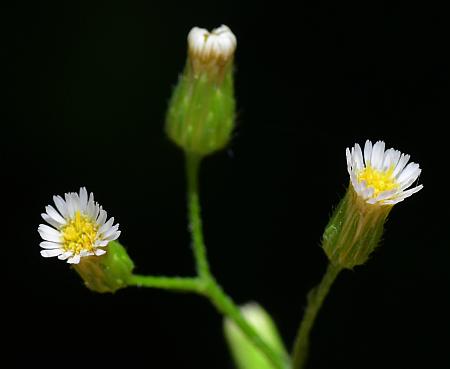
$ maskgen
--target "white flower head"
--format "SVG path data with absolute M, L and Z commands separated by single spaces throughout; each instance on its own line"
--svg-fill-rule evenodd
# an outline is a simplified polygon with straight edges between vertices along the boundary
M 385 150 L 385 143 L 382 141 L 378 141 L 373 145 L 371 141 L 367 140 L 364 147 L 364 153 L 358 143 L 352 149 L 346 148 L 347 166 L 352 186 L 359 197 L 369 204 L 389 205 L 393 205 L 401 201 L 422 189 L 422 184 L 408 189 L 418 178 L 421 172 L 419 165 L 412 162 L 408 164 L 410 156 L 392 148 Z
M 209 32 L 209 31 L 205 29 L 197 27 L 192 28 L 188 35 L 188 44 L 189 54 L 195 73 L 197 73 L 204 69 L 213 69 L 213 71 L 224 67 L 233 57 L 237 43 L 235 35 L 232 32 L 225 24 Z
M 75 264 L 79 263 L 81 257 L 96 255 L 97 257 L 106 253 L 103 249 L 111 241 L 116 240 L 120 235 L 119 224 L 113 225 L 114 219 L 112 216 L 107 222 L 107 212 L 95 201 L 92 191 L 89 196 L 85 187 L 81 187 L 79 193 L 65 193 L 64 199 L 60 196 L 54 196 L 53 200 L 56 206 L 56 210 L 51 204 L 45 207 L 46 212 L 40 215 L 49 225 L 43 224 L 39 224 L 38 231 L 43 240 L 40 244 L 42 257 L 52 257 L 57 256 L 61 260 L 67 260 L 68 263 Z

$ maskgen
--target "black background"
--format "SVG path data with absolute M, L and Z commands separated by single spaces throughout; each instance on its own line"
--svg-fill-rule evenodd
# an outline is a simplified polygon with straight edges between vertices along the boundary
M 449 89 L 448 20 L 444 10 L 429 3 L 418 6 L 375 2 L 353 5 L 322 1 L 264 5 L 259 2 L 106 2 L 16 3 L 2 10 L 5 40 L 3 54 L 6 98 L 3 102 L 1 159 L 5 219 L 3 234 L 2 266 L 7 272 L 3 284 L 2 304 L 6 306 L 3 331 L 15 367 L 21 367 L 31 356 L 36 364 L 92 366 L 106 362 L 113 367 L 186 368 L 233 368 L 221 332 L 221 318 L 206 300 L 196 296 L 132 288 L 110 295 L 91 294 L 64 262 L 40 257 L 37 228 L 44 206 L 51 203 L 51 197 L 85 186 L 122 226 L 121 242 L 127 247 L 139 273 L 192 276 L 194 270 L 186 224 L 185 190 L 182 153 L 163 134 L 164 115 L 171 90 L 185 62 L 186 35 L 193 25 L 211 28 L 227 23 L 238 38 L 236 65 L 237 126 L 229 149 L 204 160 L 201 177 L 205 234 L 212 271 L 237 302 L 259 301 L 275 318 L 289 348 L 303 310 L 307 291 L 320 280 L 327 261 L 319 245 L 324 226 L 347 185 L 345 148 L 368 138 L 385 140 L 387 145 L 408 153 L 421 165 L 424 190 L 393 208 L 382 245 L 367 265 L 342 273 L 332 290 L 313 330 L 310 368 L 409 368 L 448 367 L 449 312 L 448 172 L 447 137 Z

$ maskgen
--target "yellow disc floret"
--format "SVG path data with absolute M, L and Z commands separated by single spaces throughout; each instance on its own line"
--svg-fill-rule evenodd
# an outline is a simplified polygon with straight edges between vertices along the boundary
M 377 197 L 381 192 L 392 190 L 398 188 L 399 186 L 395 179 L 393 175 L 394 168 L 391 168 L 386 171 L 381 171 L 372 167 L 370 165 L 360 171 L 357 175 L 357 180 L 360 182 L 365 181 L 367 186 L 374 189 L 373 198 Z
M 94 248 L 93 246 L 97 238 L 98 225 L 86 216 L 81 214 L 80 211 L 76 211 L 74 216 L 61 230 L 63 241 L 63 249 L 66 251 L 71 251 L 75 255 L 83 251 L 93 252 Z

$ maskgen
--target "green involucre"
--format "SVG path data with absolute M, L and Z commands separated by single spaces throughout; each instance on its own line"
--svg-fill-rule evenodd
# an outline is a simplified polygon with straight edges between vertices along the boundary
M 82 258 L 79 264 L 74 265 L 74 268 L 84 281 L 86 286 L 93 291 L 102 293 L 111 292 L 116 292 L 118 289 L 127 287 L 132 274 L 134 266 L 125 249 L 118 241 L 111 241 L 106 248 L 106 254 L 99 256 L 91 256 Z
M 388 205 L 368 204 L 358 196 L 350 183 L 346 194 L 335 210 L 325 230 L 323 237 L 322 246 L 331 263 L 337 266 L 344 268 L 351 269 L 355 266 L 364 264 L 368 259 L 373 250 L 378 246 L 384 230 L 384 224 L 392 207 Z
M 195 76 L 188 63 L 175 88 L 170 102 L 166 118 L 166 131 L 169 137 L 179 146 L 186 151 L 200 156 L 204 156 L 221 149 L 227 145 L 234 127 L 235 113 L 235 105 L 232 68 L 232 62 L 226 69 L 220 79 L 213 78 L 205 72 Z

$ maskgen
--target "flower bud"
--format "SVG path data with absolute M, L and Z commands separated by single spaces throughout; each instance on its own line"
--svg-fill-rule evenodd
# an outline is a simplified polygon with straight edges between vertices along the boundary
M 233 62 L 236 45 L 236 38 L 229 28 L 224 25 L 210 32 L 195 26 L 188 35 L 188 57 L 184 72 L 180 77 L 178 83 L 173 92 L 166 117 L 166 131 L 169 137 L 179 146 L 187 152 L 194 153 L 200 156 L 204 156 L 221 149 L 228 144 L 234 126 L 235 112 L 235 106 L 233 76 Z
M 236 364 L 239 369 L 274 369 L 274 367 L 268 360 L 242 332 L 234 322 L 228 318 L 224 318 L 224 333 Z M 276 326 L 269 314 L 257 303 L 249 303 L 240 308 L 244 317 L 266 343 L 276 352 L 284 357 L 288 357 L 287 353 L 279 334 Z
M 84 281 L 86 286 L 93 291 L 102 293 L 109 292 L 113 293 L 121 288 L 127 287 L 128 281 L 131 276 L 134 265 L 132 261 L 129 257 L 124 247 L 118 241 L 111 241 L 108 246 L 107 252 L 101 256 L 90 256 L 82 258 L 79 264 L 74 265 L 74 268 Z

